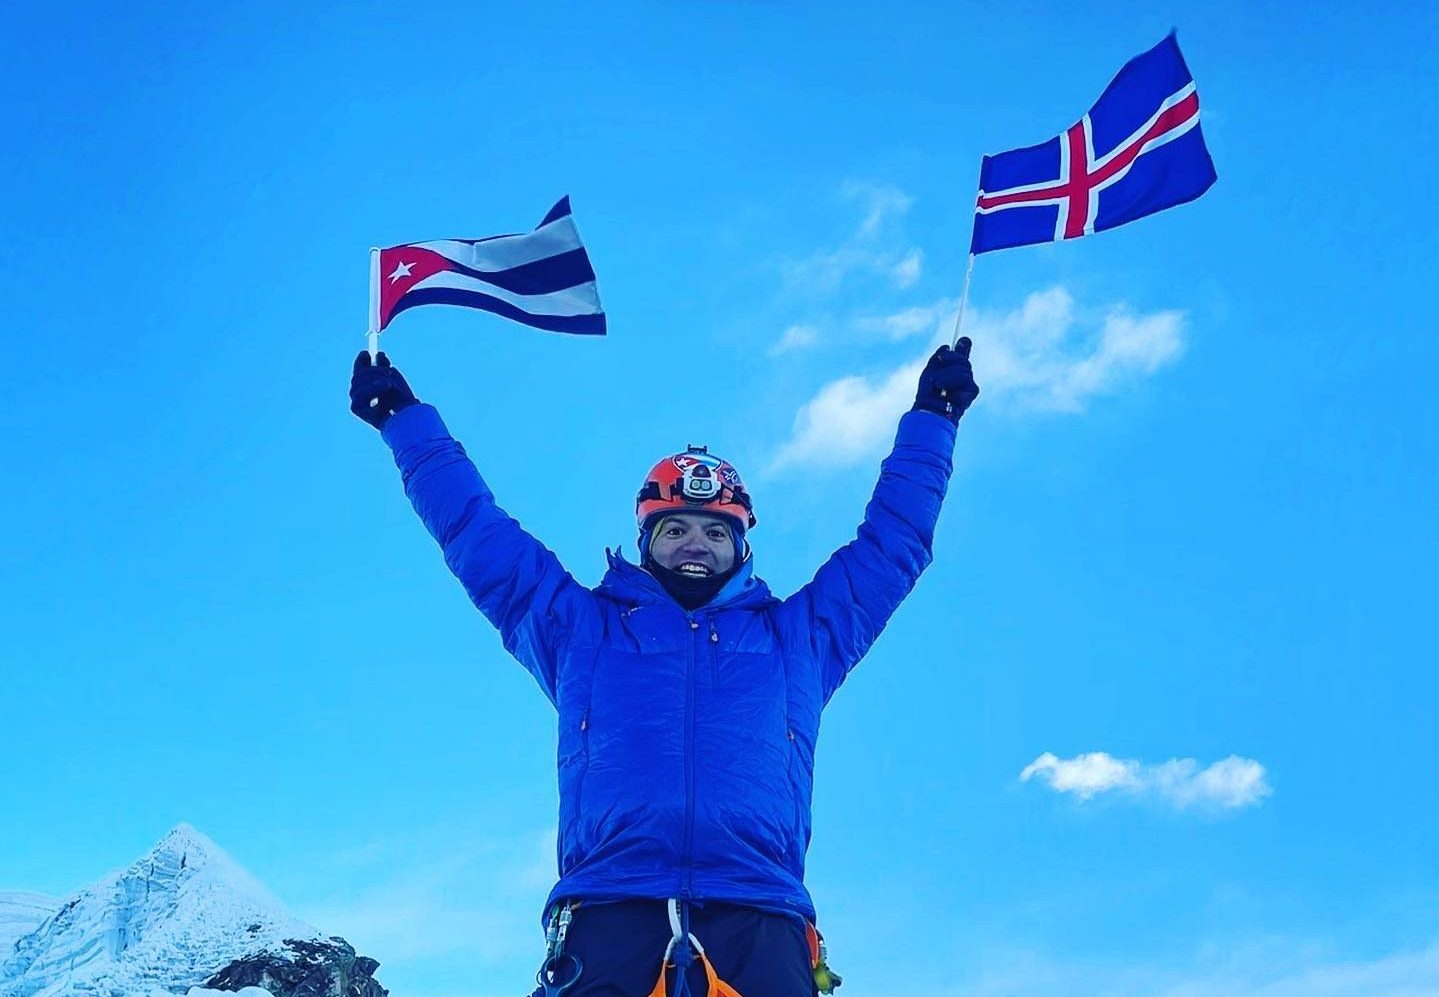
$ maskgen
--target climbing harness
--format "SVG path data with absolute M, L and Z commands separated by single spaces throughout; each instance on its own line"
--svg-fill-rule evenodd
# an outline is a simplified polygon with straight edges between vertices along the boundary
M 695 997 L 688 988 L 685 971 L 696 958 L 704 968 L 707 981 L 707 997 L 743 997 L 734 987 L 720 978 L 698 938 L 689 930 L 688 908 L 677 899 L 669 899 L 666 904 L 671 934 L 665 949 L 658 978 L 648 997 Z M 550 911 L 546 932 L 546 956 L 536 976 L 539 989 L 532 997 L 560 997 L 578 981 L 583 971 L 582 961 L 575 954 L 565 951 L 566 938 L 580 900 L 572 900 L 558 904 Z M 827 948 L 823 937 L 816 926 L 806 919 L 805 924 L 809 958 L 817 990 L 820 994 L 832 995 L 843 979 L 829 967 Z M 674 993 L 668 992 L 667 973 L 675 969 Z
M 581 960 L 576 955 L 564 951 L 566 937 L 573 918 L 573 910 L 579 906 L 579 901 L 566 901 L 551 910 L 546 932 L 546 953 L 544 961 L 536 976 L 541 991 L 533 997 L 559 997 L 579 980 L 583 967 Z
M 684 970 L 696 957 L 704 967 L 708 984 L 707 997 L 743 997 L 734 987 L 719 978 L 702 945 L 693 933 L 688 930 L 688 913 L 676 898 L 666 902 L 672 934 L 666 948 L 658 979 L 649 997 L 671 997 L 667 990 L 666 976 L 669 970 L 675 969 L 675 992 L 672 997 L 689 997 Z M 811 967 L 818 993 L 830 995 L 842 984 L 842 978 L 828 966 L 826 946 L 823 937 L 814 924 L 806 920 L 805 925 Z

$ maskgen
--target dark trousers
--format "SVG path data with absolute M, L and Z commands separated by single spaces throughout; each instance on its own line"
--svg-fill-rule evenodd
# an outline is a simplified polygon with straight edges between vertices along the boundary
M 745 997 L 816 997 L 804 924 L 798 917 L 769 913 L 737 905 L 708 903 L 688 906 L 689 929 L 703 947 L 719 977 Z M 658 979 L 663 954 L 672 936 L 666 904 L 660 901 L 632 901 L 581 905 L 576 909 L 564 949 L 583 963 L 579 979 L 563 997 L 648 997 Z M 678 948 L 671 961 L 688 967 L 669 971 L 667 982 L 670 997 L 680 993 L 675 973 L 683 971 L 689 997 L 708 997 L 706 975 L 697 957 L 691 961 Z

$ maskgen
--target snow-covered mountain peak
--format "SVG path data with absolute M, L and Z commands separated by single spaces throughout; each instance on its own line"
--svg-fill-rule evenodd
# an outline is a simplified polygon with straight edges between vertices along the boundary
M 172 828 L 149 853 L 130 868 L 129 874 L 164 883 L 173 883 L 176 889 L 183 887 L 196 894 L 218 883 L 226 893 L 247 897 L 258 906 L 283 910 L 283 905 L 261 883 L 209 838 L 187 823 L 181 823 Z
M 181 992 L 241 957 L 264 951 L 280 952 L 286 940 L 322 940 L 320 932 L 291 915 L 259 882 L 207 837 L 183 823 L 170 831 L 152 850 L 126 869 L 111 874 L 71 896 L 35 930 L 20 938 L 9 953 L 0 952 L 0 997 L 57 997 L 61 994 L 147 993 L 159 989 Z
M 189 824 L 181 822 L 171 829 L 154 848 L 153 854 L 172 853 L 182 858 L 188 853 L 194 856 L 194 864 L 202 864 L 212 856 L 224 854 L 212 840 Z

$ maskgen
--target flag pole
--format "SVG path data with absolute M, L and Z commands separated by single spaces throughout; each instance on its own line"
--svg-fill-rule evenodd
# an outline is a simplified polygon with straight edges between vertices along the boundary
M 971 249 L 969 253 L 961 297 L 952 338 L 951 349 L 956 349 L 962 334 L 962 326 L 971 284 L 975 260 L 973 237 L 973 227 L 977 222 L 977 215 L 979 200 L 984 192 L 984 160 L 982 157 L 979 181 L 976 196 L 976 214 L 971 216 L 972 222 Z
M 380 248 L 370 247 L 370 287 L 368 337 L 368 346 L 372 364 L 376 361 L 378 351 L 380 295 L 379 287 L 380 273 Z
M 962 325 L 970 289 L 976 254 L 970 253 L 964 280 L 962 293 L 954 329 L 951 345 L 951 349 L 956 349 L 962 332 Z

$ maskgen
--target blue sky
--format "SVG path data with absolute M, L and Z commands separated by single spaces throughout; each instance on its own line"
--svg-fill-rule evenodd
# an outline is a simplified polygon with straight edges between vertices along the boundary
M 757 501 L 756 571 L 787 594 L 854 530 L 918 361 L 947 330 L 961 282 L 980 155 L 1048 139 L 1080 115 L 1122 63 L 1176 27 L 1199 89 L 1219 182 L 1201 201 L 1097 237 L 981 257 L 967 320 L 982 397 L 964 421 L 932 568 L 827 714 L 819 755 L 809 881 L 837 964 L 856 994 L 1396 997 L 1439 992 L 1439 868 L 1435 654 L 1436 342 L 1426 304 L 1436 250 L 1434 9 L 1420 4 L 1288 9 L 1245 4 L 773 5 L 251 5 L 172 8 L 79 4 L 5 14 L 0 281 L 8 315 L 0 711 L 0 886 L 61 896 L 141 854 L 178 821 L 193 822 L 307 918 L 382 961 L 379 979 L 404 997 L 521 993 L 538 961 L 537 909 L 552 880 L 554 728 L 547 703 L 466 601 L 405 501 L 385 448 L 346 408 L 348 366 L 364 335 L 368 246 L 526 230 L 567 192 L 597 269 L 612 334 L 601 341 L 544 334 L 451 308 L 403 314 L 383 341 L 422 399 L 436 403 L 506 506 L 588 583 L 599 580 L 605 545 L 630 544 L 637 480 L 659 455 L 702 441 L 744 470 Z

